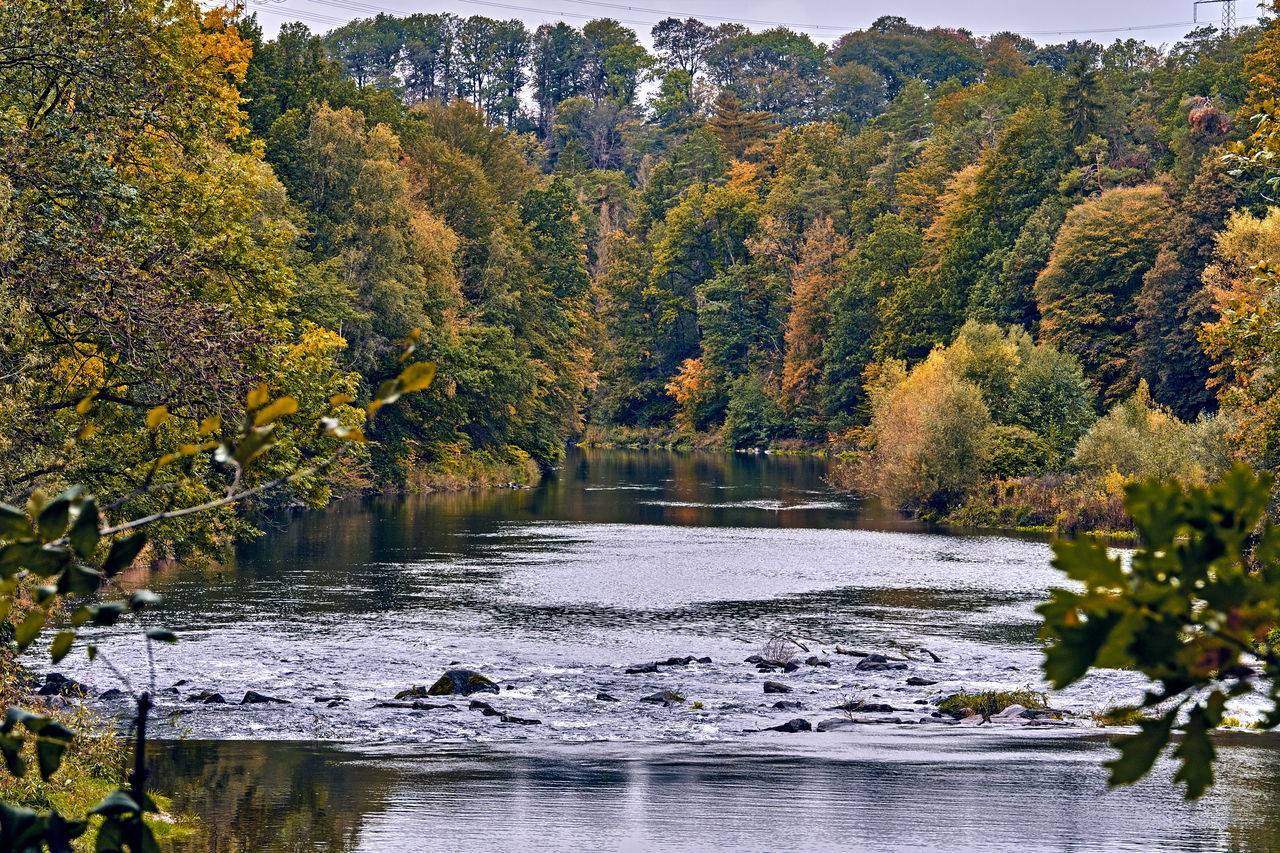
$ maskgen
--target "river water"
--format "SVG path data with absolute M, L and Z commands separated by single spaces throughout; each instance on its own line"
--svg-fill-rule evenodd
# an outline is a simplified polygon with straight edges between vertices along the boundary
M 177 568 L 144 579 L 166 599 L 155 621 L 179 632 L 181 643 L 156 649 L 153 675 L 135 625 L 100 631 L 100 661 L 69 666 L 68 674 L 100 690 L 119 685 L 107 661 L 139 687 L 152 682 L 159 691 L 157 784 L 203 818 L 191 851 L 414 851 L 441 844 L 463 850 L 774 849 L 1264 849 L 1280 845 L 1276 740 L 1243 734 L 1223 738 L 1222 783 L 1202 803 L 1185 805 L 1168 785 L 1169 768 L 1133 789 L 1105 790 L 1106 732 L 1083 721 L 1066 728 L 1006 724 L 955 728 L 931 716 L 937 700 L 960 688 L 1040 688 L 1034 607 L 1058 579 L 1042 540 L 947 534 L 867 511 L 833 495 L 824 487 L 826 461 L 810 458 L 574 450 L 562 471 L 536 488 L 351 503 L 302 517 L 241 551 L 234 566 L 208 571 Z M 406 688 L 430 684 L 454 665 L 481 671 L 503 687 L 482 699 L 528 725 L 482 714 L 460 699 L 429 710 L 378 706 Z M 1049 698 L 1054 707 L 1081 714 L 1140 695 L 1142 684 L 1132 673 L 1110 672 Z M 800 670 L 765 674 L 743 661 L 779 634 L 796 638 Z M 906 670 L 864 671 L 838 648 L 903 657 Z M 837 731 L 782 733 L 766 729 L 794 718 L 858 721 Z M 687 656 L 712 660 L 627 675 L 636 664 Z M 892 707 L 892 711 L 846 714 L 833 708 L 852 699 Z M 248 689 L 289 703 L 239 705 Z M 766 678 L 787 684 L 787 695 L 765 695 Z M 201 691 L 217 691 L 226 703 L 191 701 Z M 667 704 L 639 701 L 667 690 Z

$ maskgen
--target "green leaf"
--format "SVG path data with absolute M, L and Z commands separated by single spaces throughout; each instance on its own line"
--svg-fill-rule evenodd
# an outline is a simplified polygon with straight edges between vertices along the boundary
M 41 777 L 45 782 L 56 772 L 60 765 L 63 756 L 70 743 L 57 740 L 41 738 L 36 741 L 37 762 Z
M 1061 689 L 1083 678 L 1096 661 L 1099 653 L 1110 637 L 1111 633 L 1122 617 L 1116 613 L 1092 615 L 1086 622 L 1073 625 L 1045 625 L 1052 630 L 1057 641 L 1045 648 L 1045 657 L 1042 667 L 1046 677 L 1057 689 Z
M 1182 739 L 1173 753 L 1182 763 L 1174 778 L 1175 783 L 1180 782 L 1186 784 L 1186 796 L 1188 800 L 1198 799 L 1212 783 L 1214 777 L 1212 764 L 1215 756 L 1215 750 L 1207 732 L 1213 727 L 1204 707 L 1197 705 L 1190 710 L 1187 723 L 1180 727 L 1183 734 Z
M 1150 770 L 1162 750 L 1168 745 L 1177 708 L 1156 719 L 1146 719 L 1139 721 L 1140 733 L 1120 737 L 1115 744 L 1121 755 L 1105 764 L 1112 771 L 1107 784 L 1114 786 L 1130 784 L 1139 780 Z
M 120 602 L 112 602 L 90 607 L 92 625 L 100 627 L 108 627 L 116 624 L 125 609 L 125 605 Z
M 109 816 L 100 826 L 96 835 L 94 853 L 124 853 L 128 828 L 125 822 L 118 816 Z
M 117 788 L 110 793 L 88 813 L 112 817 L 124 814 L 136 814 L 141 811 L 139 806 L 130 793 L 122 789 Z
M 178 642 L 178 638 L 176 634 L 171 631 L 163 629 L 151 629 L 146 632 L 147 638 L 154 641 L 162 642 L 172 644 Z
M 78 564 L 73 564 L 60 576 L 57 589 L 59 593 L 75 595 L 88 595 L 98 591 L 103 581 L 103 577 L 97 570 Z
M 64 630 L 58 632 L 50 647 L 50 653 L 53 664 L 61 661 L 70 651 L 75 638 L 75 632 L 68 630 Z
M 148 590 L 140 590 L 133 593 L 130 597 L 129 604 L 131 609 L 136 613 L 141 611 L 149 607 L 158 607 L 162 601 L 161 596 Z
M 34 533 L 26 513 L 16 507 L 0 502 L 0 541 L 12 541 L 32 537 Z
M 32 608 L 25 616 L 22 621 L 14 628 L 14 638 L 19 650 L 25 650 L 39 635 L 46 621 L 46 614 L 42 609 Z
M 100 517 L 94 498 L 90 497 L 85 499 L 81 505 L 79 513 L 71 527 L 69 537 L 73 549 L 84 559 L 89 559 L 94 556 L 100 537 L 99 529 Z
M 3 756 L 6 767 L 10 774 L 17 778 L 23 778 L 26 773 L 26 763 L 20 752 L 25 741 L 21 736 L 6 733 L 0 735 L 0 752 Z
M 233 454 L 235 460 L 242 468 L 254 459 L 275 445 L 272 436 L 275 424 L 252 428 L 236 445 Z
M 112 544 L 107 557 L 103 565 L 103 573 L 109 578 L 130 566 L 146 544 L 146 534 L 142 530 L 123 538 L 115 540 Z
M 0 577 L 10 577 L 21 569 L 26 569 L 42 577 L 50 577 L 58 573 L 71 560 L 71 553 L 66 549 L 48 545 L 42 545 L 38 542 L 29 540 L 10 543 L 0 550 Z
M 64 492 L 45 505 L 40 511 L 37 521 L 39 536 L 45 542 L 52 542 L 58 539 L 66 532 L 69 521 L 73 500 L 78 499 L 83 490 L 77 486 Z

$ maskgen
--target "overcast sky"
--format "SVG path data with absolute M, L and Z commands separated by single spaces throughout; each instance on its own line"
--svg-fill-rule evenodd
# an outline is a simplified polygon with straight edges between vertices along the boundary
M 892 3 L 828 0 L 509 0 L 270 0 L 245 0 L 247 11 L 256 12 L 267 33 L 274 33 L 282 22 L 300 20 L 321 34 L 354 18 L 370 17 L 380 12 L 403 15 L 421 12 L 451 12 L 465 17 L 476 14 L 502 19 L 519 18 L 532 29 L 543 23 L 562 21 L 579 26 L 592 18 L 613 17 L 633 28 L 647 45 L 652 25 L 666 16 L 695 17 L 712 24 L 728 21 L 745 23 L 754 31 L 782 25 L 810 34 L 815 40 L 828 43 L 849 30 L 862 29 L 882 15 L 899 15 L 918 25 L 965 28 L 982 35 L 1011 29 L 1045 43 L 1088 38 L 1105 43 L 1131 37 L 1157 44 L 1174 42 L 1192 28 L 1192 0 L 1071 0 L 1053 3 L 1019 2 L 1012 0 L 898 0 Z M 1235 5 L 1240 24 L 1255 21 L 1259 12 L 1257 4 L 1243 0 Z M 1199 21 L 1217 24 L 1221 17 L 1221 3 L 1199 6 Z

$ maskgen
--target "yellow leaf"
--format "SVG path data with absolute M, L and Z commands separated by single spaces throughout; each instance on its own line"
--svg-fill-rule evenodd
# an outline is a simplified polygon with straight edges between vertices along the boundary
M 91 423 L 84 426 L 79 435 L 81 440 L 89 438 L 96 433 L 97 429 L 95 425 Z
M 367 416 L 371 418 L 383 404 L 383 401 L 379 399 L 375 399 L 369 403 L 366 408 Z
M 280 417 L 296 413 L 299 407 L 297 400 L 290 397 L 282 397 L 259 411 L 255 417 L 255 426 L 261 426 L 274 421 Z
M 146 424 L 149 429 L 154 431 L 171 418 L 169 411 L 166 406 L 162 405 L 152 409 L 147 413 L 146 420 Z
M 416 362 L 405 369 L 400 375 L 399 380 L 403 394 L 424 389 L 429 386 L 434 378 L 436 370 L 434 363 L 424 362 Z
M 345 393 L 340 393 L 330 397 L 330 407 L 335 408 L 353 402 L 354 398 Z
M 158 461 L 157 466 L 159 468 L 166 466 L 179 458 L 179 455 L 175 453 L 164 454 Z
M 206 436 L 218 430 L 221 426 L 221 420 L 219 415 L 211 415 L 203 420 L 199 428 L 198 434 L 201 436 Z
M 247 404 L 249 409 L 257 409 L 265 405 L 269 399 L 269 390 L 264 382 L 248 394 L 247 399 Z
M 77 404 L 76 409 L 77 413 L 83 415 L 87 414 L 91 409 L 95 398 L 91 395 L 84 398 Z
M 182 455 L 192 456 L 199 452 L 197 445 L 191 444 L 182 444 L 179 449 Z

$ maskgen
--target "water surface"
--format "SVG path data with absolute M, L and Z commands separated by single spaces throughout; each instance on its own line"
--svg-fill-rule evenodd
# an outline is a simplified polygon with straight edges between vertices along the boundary
M 1096 729 L 959 731 L 931 716 L 938 699 L 960 688 L 1041 688 L 1034 607 L 1057 582 L 1047 543 L 1025 538 L 953 535 L 866 511 L 825 488 L 825 461 L 811 458 L 595 451 L 571 453 L 563 472 L 534 489 L 354 502 L 301 518 L 240 552 L 235 566 L 203 573 L 180 568 L 145 579 L 166 597 L 162 620 L 183 638 L 155 657 L 155 684 L 161 689 L 159 737 L 173 737 L 158 778 L 206 816 L 209 831 L 192 850 L 416 850 L 425 838 L 451 838 L 464 849 L 638 849 L 665 844 L 687 849 L 836 849 L 858 840 L 883 849 L 974 848 L 1065 849 L 1214 849 L 1261 844 L 1275 814 L 1271 740 L 1227 745 L 1232 780 L 1204 804 L 1183 805 L 1162 781 L 1107 795 L 1101 763 L 1109 754 Z M 454 701 L 432 711 L 378 707 L 403 688 L 432 683 L 445 668 L 459 665 L 481 671 L 503 685 L 492 705 L 537 725 L 506 723 Z M 1082 713 L 1140 695 L 1142 684 L 1133 673 L 1105 672 L 1051 698 L 1054 706 Z M 892 706 L 851 731 L 791 734 L 762 731 L 797 716 L 816 722 L 843 716 L 832 707 L 853 698 Z M 780 633 L 800 639 L 797 656 L 831 664 L 765 675 L 743 661 Z M 142 683 L 151 680 L 136 630 L 119 627 L 96 635 L 107 659 Z M 907 658 L 904 671 L 864 672 L 836 647 Z M 710 662 L 627 675 L 628 665 L 688 654 Z M 87 666 L 70 674 L 100 689 L 115 685 L 105 666 Z M 251 689 L 288 701 L 274 706 L 236 704 Z M 786 697 L 763 694 L 764 679 L 782 680 L 793 689 Z M 660 690 L 681 697 L 664 706 L 638 701 Z M 218 691 L 227 704 L 189 702 L 201 690 Z M 773 707 L 779 698 L 802 703 L 799 709 Z M 908 687 L 912 675 L 936 684 Z

